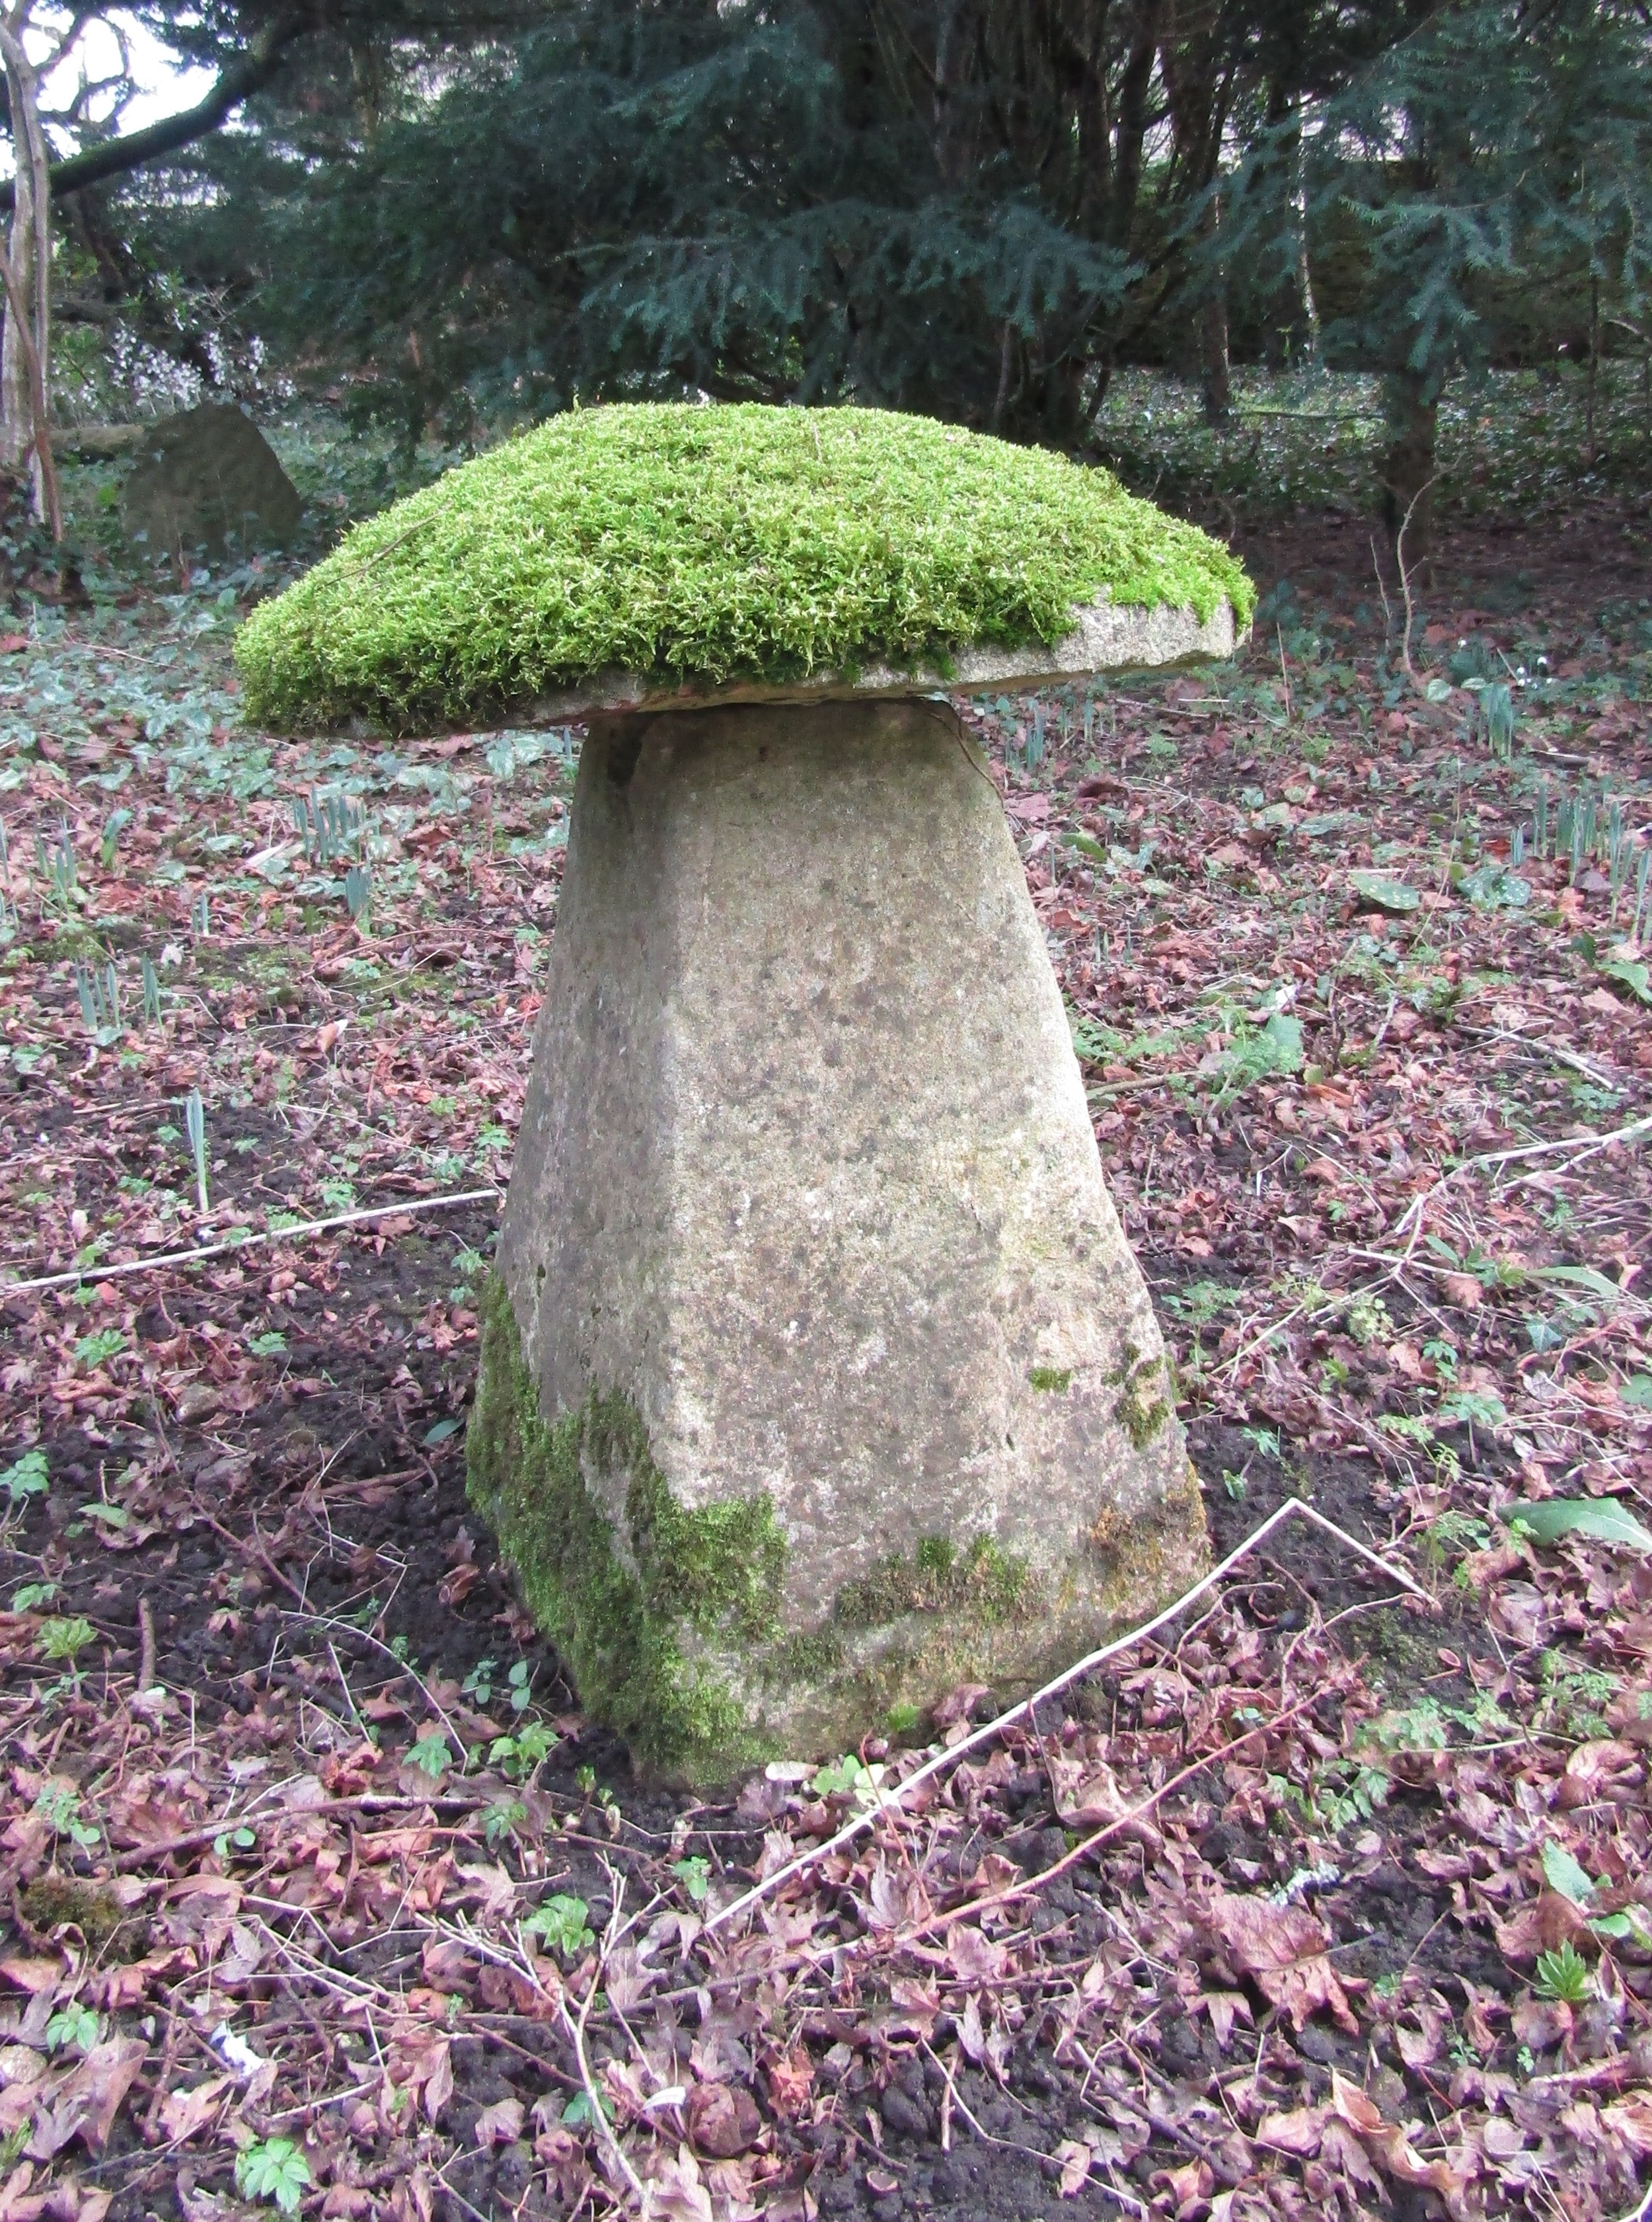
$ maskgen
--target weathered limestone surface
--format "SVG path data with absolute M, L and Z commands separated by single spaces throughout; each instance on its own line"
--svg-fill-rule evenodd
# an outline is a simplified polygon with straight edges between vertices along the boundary
M 910 700 L 598 719 L 584 750 L 547 998 L 502 1235 L 470 1453 L 473 1489 L 496 1520 L 535 1610 L 572 1662 L 585 1703 L 659 1767 L 704 1779 L 762 1754 L 844 1748 L 898 1709 L 926 1706 L 965 1678 L 1012 1693 L 1181 1588 L 1204 1560 L 1205 1534 L 1148 1294 L 1107 1196 L 1061 997 L 996 790 L 947 704 Z
M 1009 648 L 985 643 L 963 649 L 946 671 L 906 671 L 875 662 L 851 675 L 824 670 L 786 686 L 736 678 L 700 689 L 673 686 L 655 676 L 618 671 L 600 672 L 569 687 L 510 705 L 508 722 L 532 727 L 584 717 L 593 711 L 623 712 L 703 707 L 711 704 L 807 702 L 915 695 L 928 687 L 962 693 L 989 688 L 1020 690 L 1094 676 L 1230 657 L 1249 635 L 1236 627 L 1232 606 L 1223 600 L 1204 621 L 1192 607 L 1121 606 L 1104 598 L 1075 611 L 1073 628 L 1054 644 Z
M 128 537 L 144 537 L 151 554 L 167 555 L 203 546 L 216 556 L 228 549 L 287 544 L 297 533 L 302 514 L 299 496 L 256 424 L 236 405 L 209 404 L 147 427 L 136 462 L 122 487 L 122 521 Z

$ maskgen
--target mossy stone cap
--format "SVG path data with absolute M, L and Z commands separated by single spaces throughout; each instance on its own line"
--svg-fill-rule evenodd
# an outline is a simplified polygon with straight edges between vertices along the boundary
M 476 460 L 354 529 L 334 554 L 248 620 L 237 645 L 248 714 L 264 724 L 315 729 L 361 719 L 399 731 L 573 710 L 570 689 L 617 706 L 637 698 L 591 684 L 616 673 L 708 698 L 745 682 L 786 687 L 875 667 L 933 686 L 937 676 L 992 681 L 979 650 L 1003 650 L 1005 672 L 1079 670 L 1086 661 L 1042 664 L 1036 651 L 1071 638 L 1086 612 L 1187 612 L 1182 635 L 1136 656 L 1094 647 L 1092 667 L 1204 652 L 1249 619 L 1255 591 L 1237 561 L 1207 535 L 1125 493 L 1107 472 L 919 417 L 850 407 L 817 410 L 682 404 L 616 405 L 571 411 Z

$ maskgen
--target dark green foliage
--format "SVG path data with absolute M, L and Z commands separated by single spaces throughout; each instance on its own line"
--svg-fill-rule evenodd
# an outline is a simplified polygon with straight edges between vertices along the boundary
M 231 71 L 280 31 L 280 56 L 241 111 L 246 129 L 207 137 L 80 210 L 80 263 L 126 298 L 145 333 L 202 367 L 251 359 L 250 343 L 404 435 L 479 444 L 582 400 L 711 398 L 893 407 L 1089 454 L 1116 367 L 1137 361 L 1198 373 L 1213 421 L 1229 411 L 1228 355 L 1373 369 L 1387 380 L 1384 480 L 1392 530 L 1414 509 L 1412 552 L 1426 543 L 1440 391 L 1455 370 L 1652 348 L 1647 262 L 1652 178 L 1652 28 L 1636 0 L 1258 0 L 1184 9 L 1164 0 L 1083 0 L 1056 10 L 1024 0 L 353 0 L 339 9 L 154 0 L 142 12 L 184 53 Z
M 1256 133 L 1230 200 L 1223 243 L 1232 258 L 1276 259 L 1295 219 L 1301 236 L 1336 244 L 1337 266 L 1319 339 L 1331 362 L 1386 372 L 1390 440 L 1384 476 L 1390 530 L 1413 517 L 1412 551 L 1426 549 L 1440 392 L 1452 372 L 1508 359 L 1517 311 L 1552 345 L 1571 323 L 1571 343 L 1595 358 L 1613 331 L 1639 329 L 1652 272 L 1652 34 L 1643 9 L 1616 0 L 1559 0 L 1532 9 L 1511 0 L 1466 0 L 1397 19 L 1381 48 L 1316 106 L 1311 140 L 1298 141 L 1294 120 Z

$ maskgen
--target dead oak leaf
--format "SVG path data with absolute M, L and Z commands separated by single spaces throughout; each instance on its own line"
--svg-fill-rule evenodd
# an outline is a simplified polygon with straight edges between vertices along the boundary
M 1321 1922 L 1299 1906 L 1278 1907 L 1261 1897 L 1219 1892 L 1211 1901 L 1210 1924 L 1236 1971 L 1252 1977 L 1270 2003 L 1286 2012 L 1298 2031 L 1311 2014 L 1323 2007 L 1351 2035 L 1359 2031 L 1346 1993 L 1327 1955 L 1328 1937 Z

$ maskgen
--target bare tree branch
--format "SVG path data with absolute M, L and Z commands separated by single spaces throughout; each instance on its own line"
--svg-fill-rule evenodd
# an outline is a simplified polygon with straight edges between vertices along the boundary
M 48 175 L 50 196 L 54 200 L 178 151 L 219 128 L 236 108 L 273 78 L 285 59 L 286 49 L 312 25 L 308 16 L 296 14 L 277 19 L 257 34 L 245 54 L 226 66 L 208 94 L 196 106 L 140 129 L 91 147 L 51 166 Z M 0 181 L 0 212 L 13 206 L 14 188 L 10 181 Z

